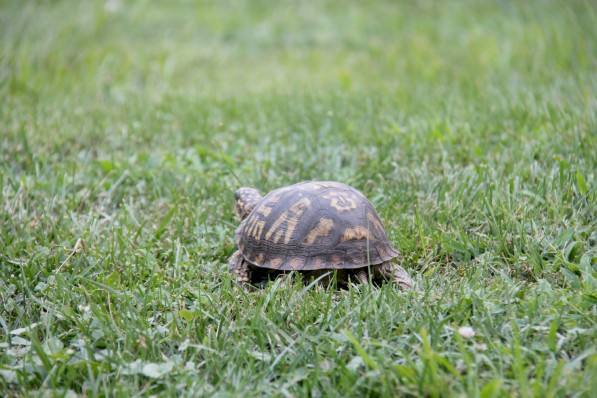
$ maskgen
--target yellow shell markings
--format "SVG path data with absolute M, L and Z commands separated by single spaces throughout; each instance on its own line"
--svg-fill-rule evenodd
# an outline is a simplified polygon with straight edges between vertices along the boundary
M 273 208 L 262 205 L 257 210 L 257 212 L 265 217 L 268 217 L 270 214 Z
M 264 258 L 264 254 L 265 253 L 261 252 L 255 257 L 254 262 L 255 264 L 259 265 L 263 263 Z
M 295 270 L 300 269 L 302 269 L 306 261 L 305 258 L 295 257 L 296 258 L 292 258 L 289 262 L 291 268 Z
M 336 255 L 332 255 L 331 259 L 331 263 L 335 269 L 336 268 L 339 267 L 342 263 L 342 258 Z
M 277 203 L 282 195 L 292 189 L 290 188 L 292 187 L 285 187 L 274 191 L 267 195 L 267 202 L 273 205 Z
M 277 231 L 273 237 L 273 242 L 277 244 L 280 240 L 285 231 L 281 230 L 279 231 Z
M 266 225 L 266 220 L 263 220 L 260 216 L 267 217 L 271 213 L 272 209 L 263 205 L 256 209 L 256 213 L 252 214 L 247 220 L 245 231 L 246 235 L 254 238 L 255 240 L 260 241 L 262 235 Z
M 378 248 L 377 246 L 377 251 L 379 256 L 383 259 L 384 258 L 389 257 L 389 253 L 387 251 L 383 246 L 379 246 Z
M 245 233 L 250 236 L 253 236 L 253 231 L 256 229 L 257 225 L 260 221 L 259 217 L 253 214 L 247 220 L 245 226 Z
M 300 215 L 296 215 L 295 217 L 288 219 L 287 224 L 287 229 L 285 235 L 284 243 L 287 244 L 289 243 L 293 233 L 298 223 Z
M 318 186 L 325 187 L 327 188 L 330 187 L 334 187 L 338 185 L 337 183 L 333 182 L 319 182 L 315 184 Z
M 320 182 L 307 182 L 303 183 L 297 184 L 299 187 L 297 188 L 304 191 L 308 191 L 319 190 L 327 187 L 327 185 L 323 184 Z
M 310 190 L 316 190 L 324 188 L 342 188 L 342 184 L 336 182 L 328 181 L 314 181 L 312 182 L 308 182 L 302 185 L 307 189 Z
M 311 200 L 308 198 L 302 198 L 290 206 L 286 211 L 282 213 L 269 229 L 265 236 L 265 240 L 270 240 L 271 236 L 277 231 L 278 232 L 277 237 L 285 236 L 284 242 L 287 244 L 289 242 L 300 217 L 301 217 L 305 210 L 311 206 Z M 284 224 L 287 226 L 286 231 L 278 229 Z M 275 238 L 273 243 L 277 243 L 277 239 Z
M 265 222 L 264 220 L 260 220 L 259 217 L 254 216 L 253 215 L 247 224 L 246 231 L 246 235 L 251 236 L 256 239 L 255 240 L 259 241 L 261 239 L 261 235 L 263 232 L 264 227 L 265 229 Z
M 373 213 L 369 212 L 367 212 L 367 218 L 368 220 L 379 232 L 384 233 L 385 231 L 385 229 L 381 224 L 379 220 Z
M 334 225 L 334 221 L 332 219 L 321 217 L 318 223 L 308 234 L 305 239 L 305 243 L 311 246 L 318 237 L 325 237 L 329 236 L 332 229 Z
M 325 265 L 326 264 L 324 259 L 321 257 L 314 257 L 312 260 L 312 266 L 315 268 L 323 268 Z
M 340 212 L 353 210 L 357 208 L 357 206 L 354 194 L 346 192 L 333 192 L 329 192 L 321 197 L 330 201 L 330 205 Z
M 355 264 L 365 264 L 369 263 L 369 261 L 370 253 L 368 253 L 364 251 L 360 251 L 358 252 L 354 252 L 350 254 L 350 256 L 352 260 Z
M 352 228 L 346 228 L 342 237 L 341 241 L 343 242 L 355 240 L 363 240 L 365 239 L 372 242 L 376 240 L 374 236 L 368 228 L 363 226 L 357 226 Z
M 282 258 L 275 258 L 270 260 L 270 266 L 271 266 L 275 268 L 282 264 L 283 260 Z
M 259 241 L 265 227 L 265 221 L 261 220 L 261 221 L 256 222 L 249 232 L 248 231 L 248 235 L 252 236 L 256 241 Z

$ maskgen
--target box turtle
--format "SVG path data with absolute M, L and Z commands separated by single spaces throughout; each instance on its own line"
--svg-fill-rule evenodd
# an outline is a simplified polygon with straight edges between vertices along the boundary
M 304 182 L 277 189 L 262 197 L 256 189 L 243 187 L 237 190 L 235 211 L 241 223 L 236 232 L 235 238 L 238 248 L 229 261 L 229 271 L 241 285 L 248 287 L 261 276 L 299 270 L 315 277 L 331 270 L 337 270 L 336 277 L 338 283 L 342 285 L 350 281 L 368 283 L 370 270 L 372 280 L 377 281 L 389 280 L 397 284 L 402 290 L 412 288 L 412 282 L 407 272 L 393 261 L 399 254 L 391 245 L 384 227 L 372 205 L 362 193 L 347 185 L 336 182 Z

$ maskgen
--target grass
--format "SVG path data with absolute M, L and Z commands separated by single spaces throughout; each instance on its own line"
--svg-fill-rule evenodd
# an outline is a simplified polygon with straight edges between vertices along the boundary
M 378 396 L 590 396 L 597 388 L 597 177 L 597 9 L 591 1 L 485 1 L 267 2 L 30 1 L 0 1 L 0 395 L 5 396 Z M 417 286 L 406 294 L 393 287 L 354 286 L 345 291 L 288 281 L 277 281 L 250 295 L 237 288 L 226 272 L 226 261 L 234 249 L 233 191 L 240 185 L 256 186 L 261 192 L 309 179 L 345 181 L 363 191 L 375 205 Z M 463 326 L 473 327 L 473 337 L 458 332 Z

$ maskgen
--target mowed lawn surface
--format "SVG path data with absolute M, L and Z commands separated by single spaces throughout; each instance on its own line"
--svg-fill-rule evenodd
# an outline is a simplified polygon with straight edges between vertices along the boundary
M 0 396 L 264 396 L 297 397 L 370 396 L 592 396 L 597 389 L 597 7 L 593 1 L 171 1 L 2 1 L 0 7 Z M 250 185 L 265 193 L 277 187 L 311 179 L 343 181 L 362 191 L 374 203 L 416 286 L 406 293 L 393 286 L 354 286 L 341 291 L 296 280 L 276 281 L 251 294 L 237 288 L 227 273 L 227 260 L 235 248 L 234 190 Z

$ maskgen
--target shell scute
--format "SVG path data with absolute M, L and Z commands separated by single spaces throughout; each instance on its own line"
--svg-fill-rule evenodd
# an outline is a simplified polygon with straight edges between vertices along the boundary
M 364 195 L 352 187 L 336 182 L 306 182 L 274 190 L 263 198 L 237 229 L 236 239 L 241 255 L 254 266 L 283 270 L 351 269 L 380 264 L 398 256 L 398 252 L 391 246 L 386 232 L 374 208 Z

